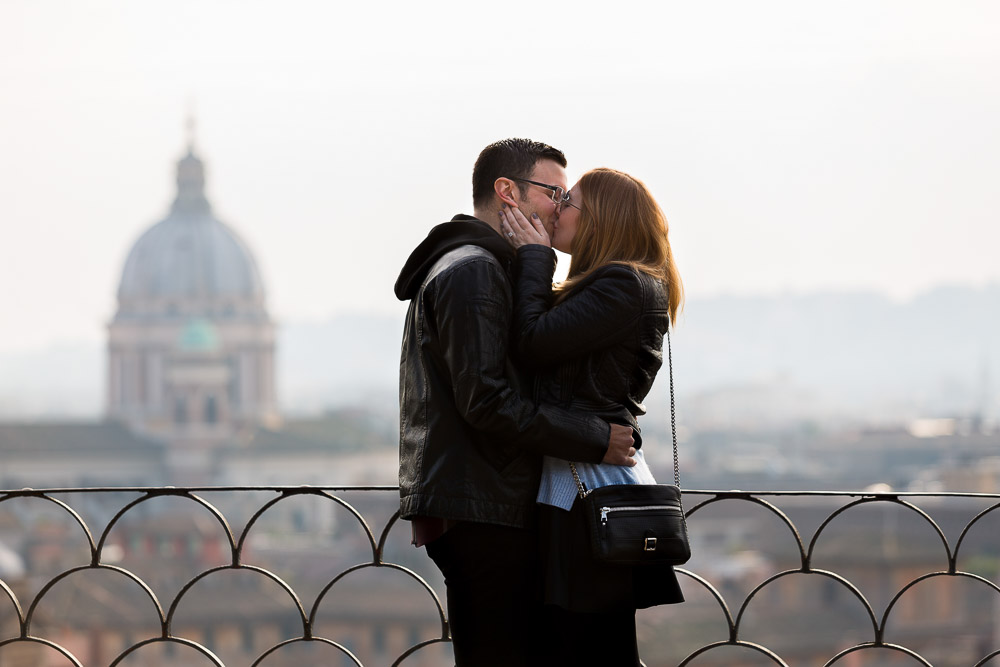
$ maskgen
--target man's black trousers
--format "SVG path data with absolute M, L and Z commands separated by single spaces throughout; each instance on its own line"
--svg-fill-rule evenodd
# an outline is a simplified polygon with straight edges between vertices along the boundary
M 540 664 L 542 652 L 537 645 L 546 632 L 540 623 L 540 594 L 537 538 L 534 531 L 475 522 L 460 522 L 426 546 L 428 554 L 444 575 L 447 591 L 448 615 L 457 667 L 515 667 Z

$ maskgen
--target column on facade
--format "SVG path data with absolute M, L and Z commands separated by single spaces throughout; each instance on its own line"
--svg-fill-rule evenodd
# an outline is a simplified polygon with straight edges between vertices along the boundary
M 163 388 L 164 380 L 164 369 L 163 354 L 161 350 L 153 348 L 147 355 L 147 403 L 151 414 L 163 415 L 165 411 L 164 394 Z
M 109 348 L 108 371 L 108 390 L 109 394 L 108 399 L 111 414 L 119 414 L 122 404 L 122 365 L 120 351 L 116 348 Z

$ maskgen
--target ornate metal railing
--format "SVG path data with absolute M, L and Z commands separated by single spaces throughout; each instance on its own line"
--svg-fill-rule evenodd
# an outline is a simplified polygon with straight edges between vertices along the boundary
M 0 493 L 0 665 L 295 665 L 451 665 L 448 627 L 441 580 L 422 552 L 409 546 L 409 525 L 398 521 L 395 487 L 260 487 L 25 489 Z M 907 664 L 984 666 L 1000 654 L 998 631 L 1000 539 L 995 525 L 1000 494 L 685 491 L 694 559 L 679 571 L 687 603 L 639 611 L 640 648 L 647 665 L 878 665 L 895 657 Z

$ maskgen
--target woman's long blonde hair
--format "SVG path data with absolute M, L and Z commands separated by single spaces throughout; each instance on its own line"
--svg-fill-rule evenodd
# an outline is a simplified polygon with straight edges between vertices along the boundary
M 683 303 L 683 286 L 673 256 L 668 237 L 668 226 L 665 216 L 646 186 L 641 181 L 622 172 L 607 168 L 599 168 L 586 172 L 579 182 L 582 199 L 578 224 L 571 248 L 572 256 L 567 278 L 556 286 L 557 302 L 566 297 L 576 285 L 596 269 L 609 264 L 625 264 L 663 281 L 667 289 L 670 320 L 674 323 Z

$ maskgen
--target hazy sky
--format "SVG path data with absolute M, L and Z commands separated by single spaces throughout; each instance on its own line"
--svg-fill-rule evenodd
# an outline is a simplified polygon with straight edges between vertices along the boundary
M 269 307 L 279 321 L 318 320 L 344 310 L 394 311 L 392 284 L 405 257 L 430 226 L 470 209 L 470 166 L 483 145 L 506 136 L 528 136 L 557 145 L 568 154 L 571 181 L 589 167 L 610 166 L 631 172 L 648 183 L 668 215 L 676 255 L 690 297 L 871 288 L 903 299 L 939 283 L 975 285 L 1000 280 L 1000 186 L 1000 2 L 881 1 L 802 2 L 404 2 L 352 3 L 238 0 L 2 0 L 0 15 L 0 351 L 29 350 L 64 340 L 102 340 L 127 250 L 143 230 L 166 215 L 174 194 L 174 166 L 185 149 L 185 117 L 192 108 L 197 120 L 196 145 L 208 168 L 208 194 L 220 218 L 234 227 L 253 247 L 269 290 Z

